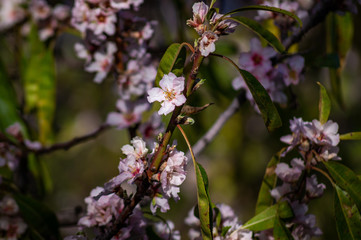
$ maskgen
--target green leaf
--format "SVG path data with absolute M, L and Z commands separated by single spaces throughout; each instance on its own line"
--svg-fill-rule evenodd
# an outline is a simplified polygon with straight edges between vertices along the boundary
M 209 8 L 212 9 L 213 5 L 215 4 L 216 0 L 212 0 Z
M 263 211 L 272 205 L 275 199 L 271 196 L 270 191 L 274 188 L 275 188 L 277 181 L 277 177 L 274 171 L 276 167 L 276 166 L 280 161 L 280 156 L 285 149 L 282 149 L 281 151 L 274 155 L 268 164 L 265 173 L 261 186 L 259 191 L 257 200 L 255 213 L 257 214 Z
M 361 140 L 361 132 L 352 132 L 348 133 L 340 135 L 340 140 Z
M 358 209 L 361 210 L 361 181 L 353 171 L 344 165 L 334 161 L 329 161 L 327 162 L 323 162 L 332 177 L 336 182 L 336 184 L 349 193 L 352 199 L 355 203 Z
M 225 14 L 225 16 L 234 14 L 239 12 L 251 10 L 261 10 L 274 12 L 283 14 L 288 16 L 294 19 L 298 22 L 299 26 L 302 27 L 302 22 L 298 16 L 288 11 L 278 8 L 266 6 L 256 5 L 252 6 L 248 6 L 237 9 L 234 10 Z
M 0 61 L 0 132 L 5 132 L 6 128 L 13 124 L 17 122 L 21 125 L 23 134 L 26 136 L 25 126 L 19 114 L 17 100 L 16 102 L 16 97 L 14 89 L 11 83 L 8 78 L 5 68 Z
M 201 164 L 197 163 L 195 167 L 196 176 L 197 184 L 197 195 L 198 201 L 199 217 L 201 225 L 202 238 L 205 239 L 213 239 L 212 232 L 213 227 L 212 226 L 213 221 L 212 212 L 212 208 L 208 190 L 208 178 L 206 173 L 204 169 Z
M 29 48 L 27 54 L 25 51 L 23 58 L 23 76 L 25 95 L 25 110 L 29 112 L 34 109 L 37 109 L 37 114 L 39 130 L 39 140 L 43 143 L 50 143 L 52 136 L 52 125 L 55 109 L 55 62 L 53 56 L 52 49 L 45 46 L 43 42 L 39 38 L 37 29 L 34 24 L 29 35 Z
M 267 92 L 262 85 L 252 74 L 247 71 L 238 68 L 238 69 L 246 83 L 262 115 L 262 117 L 268 130 L 270 131 L 281 126 L 282 126 L 282 122 L 278 112 L 270 97 Z
M 37 232 L 45 239 L 61 239 L 59 231 L 59 225 L 56 217 L 54 213 L 50 209 L 40 202 L 32 198 L 19 194 L 14 194 L 14 198 L 18 205 L 23 218 L 27 224 Z
M 274 227 L 275 219 L 276 217 L 285 218 L 289 218 L 293 216 L 293 213 L 291 208 L 287 202 L 281 202 L 277 204 L 270 207 L 269 207 L 255 216 L 247 222 L 241 227 L 244 229 L 248 229 L 252 231 L 260 231 L 272 228 Z
M 337 232 L 338 232 L 339 239 L 346 240 L 352 240 L 361 239 L 361 217 L 359 212 L 356 206 L 346 193 L 339 187 L 335 184 L 335 190 L 336 188 L 335 194 L 334 203 Z
M 261 24 L 254 20 L 244 17 L 230 17 L 225 19 L 230 19 L 239 23 L 245 26 L 256 33 L 258 35 L 263 38 L 272 46 L 278 51 L 282 53 L 282 52 L 286 51 L 284 47 L 277 37 L 272 33 L 261 25 Z
M 321 124 L 325 124 L 327 121 L 330 113 L 331 107 L 331 102 L 328 96 L 327 92 L 325 88 L 322 84 L 318 82 L 317 84 L 320 86 L 320 90 L 319 109 L 319 119 Z
M 287 227 L 286 227 L 284 222 L 277 216 L 275 219 L 273 231 L 273 236 L 275 240 L 292 240 L 294 239 Z
M 336 69 L 329 69 L 331 84 L 332 92 L 340 106 L 344 107 L 341 84 L 341 72 L 345 64 L 346 55 L 352 45 L 353 36 L 354 29 L 352 17 L 350 13 L 346 13 L 343 17 L 335 13 L 330 13 L 327 19 L 327 52 L 330 53 L 337 54 L 340 60 L 340 68 Z
M 177 76 L 181 76 L 183 73 L 184 64 L 186 59 L 186 53 L 185 44 L 173 43 L 168 48 L 161 59 L 159 65 L 156 76 L 155 83 L 158 87 L 160 79 L 162 79 L 164 74 L 169 74 L 167 73 L 172 72 Z
M 229 230 L 229 229 L 233 227 L 230 226 L 227 226 L 222 228 L 221 236 L 225 237 L 225 236 Z

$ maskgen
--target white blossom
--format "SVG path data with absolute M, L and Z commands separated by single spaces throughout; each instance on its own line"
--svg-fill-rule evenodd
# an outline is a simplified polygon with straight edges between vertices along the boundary
M 199 42 L 199 49 L 201 53 L 202 56 L 206 57 L 211 53 L 215 51 L 215 43 L 218 39 L 218 37 L 214 32 L 210 31 L 207 31 L 203 33 L 201 38 Z
M 184 104 L 186 100 L 185 96 L 183 95 L 184 85 L 184 81 L 185 81 L 184 77 L 178 77 L 174 74 L 170 72 L 169 74 L 165 74 L 160 82 L 159 81 L 160 88 L 156 87 L 149 90 L 147 99 L 151 103 L 155 101 L 161 102 L 161 107 L 157 114 L 161 115 L 166 115 L 174 110 L 176 106 L 180 106 Z
M 291 164 L 292 168 L 289 167 L 288 164 L 284 163 L 278 163 L 276 168 L 275 171 L 276 175 L 285 182 L 290 182 L 288 183 L 295 182 L 298 180 L 302 173 L 305 168 L 304 161 L 301 159 L 294 158 L 296 159 L 292 159 Z

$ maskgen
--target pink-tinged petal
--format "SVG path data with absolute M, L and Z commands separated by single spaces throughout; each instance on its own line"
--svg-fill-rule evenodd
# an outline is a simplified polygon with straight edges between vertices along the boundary
M 251 50 L 252 52 L 256 52 L 260 53 L 261 52 L 263 48 L 259 39 L 258 41 L 258 38 L 252 38 L 250 44 Z
M 330 120 L 326 122 L 323 127 L 324 128 L 323 133 L 324 131 L 324 134 L 328 135 L 333 134 L 337 134 L 338 130 L 338 128 L 339 128 L 337 123 Z
M 175 109 L 175 105 L 170 102 L 166 101 L 165 101 L 160 105 L 162 106 L 158 112 L 159 115 L 163 115 L 162 114 L 166 115 L 170 113 Z
M 168 73 L 170 74 L 165 74 L 162 79 L 159 83 L 160 87 L 165 91 L 173 89 L 173 82 L 176 77 L 173 73 Z
M 186 102 L 186 97 L 182 94 L 177 96 L 170 102 L 173 104 L 177 106 L 180 106 Z
M 304 61 L 305 61 L 303 57 L 301 56 L 296 55 L 289 59 L 289 64 L 291 68 L 291 69 L 295 70 L 298 73 L 300 73 L 304 67 Z
M 141 114 L 149 108 L 149 103 L 144 103 L 142 104 L 136 105 L 134 108 L 133 112 L 135 115 L 139 115 Z
M 159 88 L 156 87 L 151 89 L 146 93 L 148 93 L 148 97 L 147 98 L 148 102 L 152 103 L 152 102 L 156 101 L 161 102 L 165 100 L 165 98 L 163 90 Z
M 129 110 L 128 106 L 124 100 L 120 99 L 118 100 L 117 101 L 116 106 L 118 110 L 120 110 L 121 113 L 128 113 L 129 111 Z
M 170 184 L 178 186 L 182 184 L 184 181 L 186 177 L 184 174 L 178 174 L 176 173 L 172 175 L 172 177 L 169 182 Z
M 91 63 L 84 69 L 88 72 L 95 72 L 99 70 L 100 68 L 100 66 L 98 62 L 93 62 Z
M 292 144 L 293 140 L 294 139 L 292 135 L 287 135 L 282 137 L 281 136 L 280 140 L 285 143 L 288 144 Z
M 124 154 L 128 156 L 129 155 L 133 155 L 135 154 L 135 150 L 134 147 L 128 144 L 124 145 L 121 149 L 123 153 Z
M 118 126 L 122 124 L 125 120 L 123 116 L 123 114 L 114 112 L 112 112 L 108 114 L 106 121 L 106 123 L 112 126 Z
M 242 88 L 244 85 L 244 81 L 242 77 L 240 76 L 236 78 L 232 81 L 232 86 L 234 90 L 238 90 Z
M 184 88 L 185 81 L 184 77 L 178 77 L 174 79 L 173 84 L 173 88 L 176 93 L 180 93 L 183 92 Z
M 263 47 L 262 53 L 263 57 L 269 59 L 277 54 L 277 53 L 273 48 L 269 47 L 265 47 L 264 49 Z
M 107 75 L 107 72 L 98 72 L 95 77 L 94 80 L 94 82 L 99 83 L 101 83 Z

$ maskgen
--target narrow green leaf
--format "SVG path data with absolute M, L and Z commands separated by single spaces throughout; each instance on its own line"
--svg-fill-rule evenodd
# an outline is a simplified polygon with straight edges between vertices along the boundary
M 155 84 L 158 85 L 164 74 L 169 74 L 167 73 L 172 72 L 177 76 L 181 76 L 183 73 L 184 64 L 186 59 L 186 53 L 185 44 L 173 43 L 168 48 L 161 59 L 159 65 L 155 81 Z
M 284 222 L 277 216 L 276 215 L 275 219 L 273 231 L 273 236 L 275 240 L 292 240 L 294 239 L 287 227 L 286 227 Z
M 33 24 L 33 26 L 29 35 L 29 48 L 27 53 L 24 53 L 23 60 L 23 76 L 25 95 L 25 110 L 28 112 L 36 108 L 37 112 L 39 131 L 39 140 L 43 143 L 48 143 L 51 141 L 53 116 L 55 111 L 55 62 L 53 56 L 52 49 L 46 47 L 43 42 L 39 39 L 37 28 Z
M 275 188 L 277 181 L 277 177 L 274 171 L 276 167 L 276 166 L 280 161 L 280 156 L 285 149 L 282 149 L 281 151 L 274 155 L 270 161 L 269 162 L 267 166 L 263 180 L 259 191 L 257 200 L 255 213 L 258 214 L 263 211 L 269 207 L 273 205 L 274 199 L 271 195 L 270 192 L 273 188 Z
M 293 213 L 291 208 L 287 202 L 281 202 L 268 208 L 261 212 L 245 223 L 242 227 L 244 229 L 248 229 L 252 231 L 260 231 L 272 228 L 274 227 L 275 220 L 276 216 L 282 218 L 289 218 L 293 216 Z
M 320 86 L 320 90 L 319 107 L 319 119 L 321 123 L 321 124 L 325 124 L 327 121 L 330 113 L 331 107 L 331 102 L 325 88 L 322 84 L 318 82 L 317 84 Z
M 201 224 L 202 239 L 213 239 L 212 234 L 212 222 L 213 224 L 212 210 L 211 203 L 208 190 L 208 178 L 206 173 L 204 169 L 201 165 L 202 164 L 197 163 L 195 167 L 196 167 L 197 192 L 198 203 L 199 217 Z
M 340 140 L 361 140 L 361 132 L 352 132 L 348 133 L 340 135 Z
M 59 225 L 56 217 L 54 213 L 44 205 L 32 198 L 19 194 L 14 194 L 14 198 L 18 205 L 20 209 L 22 216 L 27 224 L 37 232 L 45 239 L 61 239 L 59 229 Z
M 268 130 L 270 131 L 281 126 L 282 126 L 282 122 L 278 112 L 270 97 L 267 92 L 262 85 L 252 74 L 245 70 L 239 68 L 236 63 L 235 63 L 230 59 L 222 55 L 218 54 L 210 54 L 213 56 L 219 57 L 226 60 L 232 64 L 239 72 L 242 76 L 246 83 L 259 109 L 261 113 L 263 119 Z
M 355 203 L 358 209 L 361 210 L 361 181 L 353 171 L 344 165 L 340 163 L 333 161 L 329 161 L 327 162 L 323 162 L 332 177 L 336 182 L 336 184 L 349 193 L 352 199 Z
M 212 0 L 209 8 L 212 9 L 213 5 L 215 4 L 216 0 Z
M 298 22 L 299 26 L 302 27 L 302 22 L 298 16 L 288 11 L 278 8 L 266 6 L 259 5 L 255 5 L 253 6 L 248 6 L 237 9 L 234 10 L 225 14 L 225 16 L 234 14 L 239 12 L 253 10 L 261 10 L 274 12 L 283 14 L 288 16 L 294 19 Z
M 261 24 L 254 20 L 244 17 L 236 16 L 238 17 L 230 17 L 225 19 L 230 19 L 239 23 L 245 26 L 256 33 L 258 35 L 264 39 L 279 52 L 284 52 L 285 50 L 284 46 L 282 44 L 276 36 L 268 30 L 261 25 Z
M 282 122 L 278 112 L 270 97 L 267 92 L 259 81 L 250 73 L 244 70 L 238 68 L 238 69 L 246 83 L 261 113 L 266 126 L 269 131 L 282 126 Z
M 335 184 L 335 194 L 334 203 L 337 232 L 338 232 L 339 239 L 346 240 L 352 240 L 361 239 L 361 217 L 359 212 L 356 206 L 346 193 L 339 187 Z

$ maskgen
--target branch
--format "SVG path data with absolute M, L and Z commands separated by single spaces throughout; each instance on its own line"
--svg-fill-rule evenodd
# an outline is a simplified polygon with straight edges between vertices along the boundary
M 192 147 L 193 149 L 194 155 L 197 155 L 202 152 L 207 145 L 213 140 L 224 125 L 239 109 L 241 105 L 244 101 L 244 97 L 242 93 L 239 96 L 235 97 L 231 104 L 228 107 L 225 111 L 221 114 L 213 125 L 204 136 L 199 139 L 196 144 Z M 189 152 L 188 151 L 187 156 L 189 156 Z
M 320 23 L 323 22 L 326 17 L 330 12 L 338 10 L 340 3 L 338 0 L 322 0 L 324 1 L 320 1 L 313 7 L 309 17 L 307 19 L 302 28 L 301 28 L 291 36 L 284 41 L 285 50 L 287 51 L 292 45 L 300 41 L 307 32 L 308 32 L 314 27 Z
M 61 143 L 57 143 L 47 147 L 43 147 L 39 149 L 31 149 L 27 148 L 28 151 L 36 154 L 39 155 L 50 153 L 59 150 L 66 150 L 70 149 L 70 148 L 82 143 L 95 138 L 99 135 L 104 131 L 110 128 L 110 126 L 106 124 L 102 124 L 99 128 L 94 131 L 83 136 L 73 138 L 72 140 L 65 142 Z

